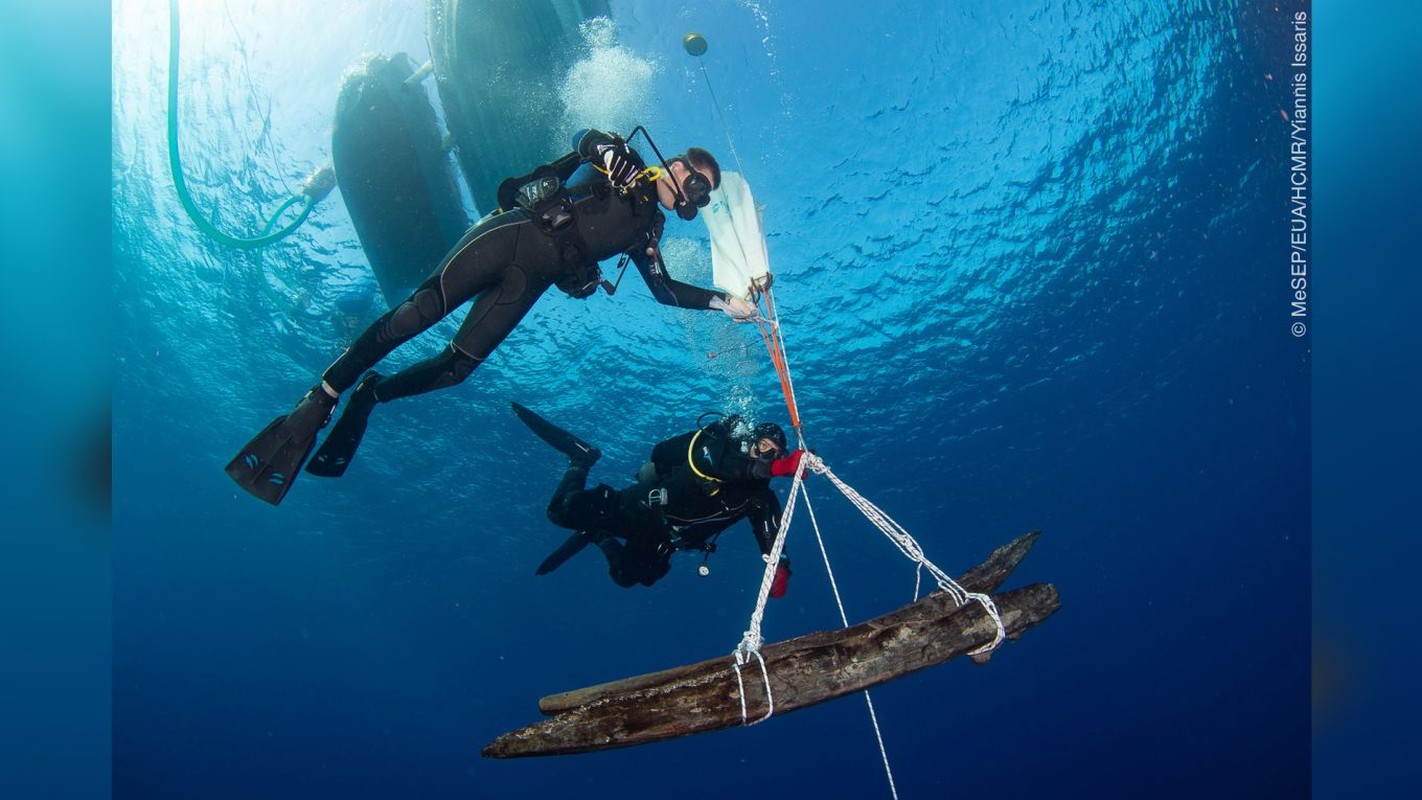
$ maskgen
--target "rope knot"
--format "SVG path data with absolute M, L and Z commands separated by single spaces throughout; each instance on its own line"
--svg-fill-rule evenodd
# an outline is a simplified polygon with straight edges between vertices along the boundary
M 752 656 L 758 656 L 763 640 L 759 634 L 747 631 L 733 652 L 737 665 L 748 664 Z
M 735 661 L 732 666 L 737 679 L 737 692 L 741 708 L 741 722 L 742 726 L 757 724 L 770 718 L 774 712 L 774 700 L 766 664 L 759 651 L 759 641 L 753 647 L 746 638 L 735 650 Z M 744 681 L 741 672 L 742 666 L 748 664 L 752 655 L 759 663 L 767 705 L 766 714 L 755 721 L 749 721 Z

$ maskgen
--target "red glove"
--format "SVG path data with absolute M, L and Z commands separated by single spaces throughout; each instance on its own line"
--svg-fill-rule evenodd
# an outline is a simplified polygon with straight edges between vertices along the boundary
M 788 557 L 783 557 L 778 564 L 769 594 L 770 598 L 779 599 L 785 595 L 788 589 L 788 581 L 792 573 L 789 566 L 789 561 Z
M 792 477 L 798 469 L 800 461 L 805 451 L 797 449 L 788 455 L 779 459 L 772 461 L 770 467 L 770 474 L 774 477 Z

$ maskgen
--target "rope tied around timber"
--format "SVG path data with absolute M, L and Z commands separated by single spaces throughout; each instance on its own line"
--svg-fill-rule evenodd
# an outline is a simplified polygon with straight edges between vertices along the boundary
M 940 588 L 952 598 L 958 608 L 969 602 L 980 602 L 995 625 L 994 639 L 969 653 L 978 656 L 993 651 L 1005 639 L 1005 628 L 995 604 L 987 594 L 967 591 L 925 556 L 920 545 L 904 528 L 881 509 L 844 482 L 817 456 L 807 451 L 802 458 L 795 474 L 779 529 L 769 555 L 764 556 L 766 566 L 749 626 L 733 653 L 733 667 L 737 682 L 737 693 L 741 706 L 742 725 L 756 724 L 770 718 L 774 712 L 774 698 L 765 661 L 760 652 L 763 642 L 761 628 L 771 585 L 783 550 L 785 538 L 794 515 L 797 498 L 803 496 L 825 564 L 843 624 L 848 627 L 847 617 L 813 508 L 803 486 L 804 474 L 807 468 L 826 477 L 877 528 L 908 558 L 916 563 L 915 600 L 919 595 L 921 572 L 926 569 Z M 752 722 L 749 718 L 741 669 L 753 656 L 759 661 L 767 703 L 766 714 Z
M 795 510 L 795 499 L 803 493 L 803 477 L 807 466 L 824 475 L 907 557 L 916 562 L 914 598 L 918 599 L 923 569 L 927 568 L 942 590 L 951 596 L 958 608 L 971 600 L 979 601 L 995 623 L 995 636 L 990 642 L 969 654 L 975 656 L 993 651 L 1005 638 L 1005 629 L 996 606 L 988 595 L 966 591 L 924 556 L 922 549 L 908 532 L 880 509 L 842 481 L 816 456 L 807 449 L 782 333 L 779 311 L 767 276 L 765 283 L 753 285 L 751 297 L 757 304 L 764 303 L 765 313 L 754 318 L 780 382 L 792 426 L 800 449 L 805 451 L 798 464 L 779 529 L 769 554 L 764 557 L 766 566 L 749 625 L 733 654 L 742 725 L 755 724 L 770 718 L 774 712 L 774 698 L 766 665 L 760 651 L 763 641 L 761 627 L 766 603 L 783 551 L 785 538 Z M 753 723 L 749 722 L 741 669 L 753 654 L 760 663 L 767 703 L 767 713 Z M 820 530 L 807 494 L 803 494 L 844 626 L 849 626 Z M 870 695 L 866 689 L 864 694 L 893 797 L 897 800 L 897 792 L 882 735 Z

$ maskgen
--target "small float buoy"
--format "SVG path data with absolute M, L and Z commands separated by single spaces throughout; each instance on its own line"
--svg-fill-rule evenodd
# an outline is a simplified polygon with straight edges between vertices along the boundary
M 683 39 L 683 45 L 688 54 L 699 57 L 706 53 L 708 48 L 707 42 L 704 36 L 695 31 L 686 33 Z

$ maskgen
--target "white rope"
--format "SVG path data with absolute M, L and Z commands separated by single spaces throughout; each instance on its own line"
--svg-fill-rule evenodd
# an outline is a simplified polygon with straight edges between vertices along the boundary
M 760 652 L 763 641 L 761 630 L 765 607 L 781 557 L 785 540 L 793 515 L 797 497 L 803 496 L 812 521 L 843 624 L 848 628 L 848 622 L 808 494 L 803 492 L 803 476 L 810 458 L 828 474 L 828 469 L 806 450 L 802 431 L 797 425 L 795 429 L 800 448 L 805 451 L 797 466 L 779 530 L 769 555 L 765 556 L 766 568 L 748 628 L 735 651 L 735 669 L 741 706 L 742 725 L 756 724 L 770 718 L 774 711 L 774 701 L 766 666 Z M 747 723 L 747 710 L 741 668 L 747 661 L 750 653 L 760 661 L 768 707 L 766 714 L 753 723 Z M 780 351 L 788 403 L 793 411 L 797 408 L 794 401 L 795 393 L 773 294 L 768 285 L 764 291 L 769 320 L 757 315 L 756 323 L 768 323 Z M 894 779 L 870 694 L 866 689 L 864 693 L 893 799 L 898 800 Z M 722 125 L 733 157 L 742 176 L 745 172 L 719 103 L 716 99 L 703 60 L 698 56 L 703 76 Z M 988 603 L 995 620 L 998 616 L 989 599 Z M 994 644 L 1000 641 L 1002 628 L 999 620 L 999 637 Z M 915 600 L 919 591 L 916 583 Z
M 878 744 L 882 760 L 891 792 L 891 796 L 896 800 L 898 799 L 894 778 L 875 711 L 869 691 L 865 690 L 863 694 L 867 705 Z
M 994 603 L 988 595 L 975 592 L 968 592 L 928 559 L 915 539 L 900 525 L 879 508 L 841 480 L 817 457 L 807 453 L 801 461 L 810 460 L 810 468 L 829 479 L 871 523 L 887 536 L 905 556 L 916 562 L 932 575 L 940 589 L 951 596 L 958 607 L 973 600 L 981 604 L 993 620 L 996 630 L 992 641 L 975 650 L 970 651 L 970 655 L 977 655 L 993 651 L 1005 639 L 1005 629 Z
M 758 653 L 763 643 L 761 629 L 765 608 L 782 553 L 785 538 L 794 514 L 796 497 L 802 491 L 803 477 L 806 467 L 806 459 L 802 457 L 795 474 L 779 529 L 769 554 L 763 556 L 766 566 L 758 593 L 756 605 L 752 613 L 748 627 L 735 651 L 738 661 L 745 663 L 741 659 L 751 653 Z
M 741 654 L 738 650 L 734 665 L 738 686 L 738 694 L 741 706 L 741 722 L 742 726 L 757 724 L 770 718 L 774 711 L 774 702 L 768 675 L 768 671 L 763 658 L 757 650 L 752 652 L 760 664 L 768 707 L 765 715 L 753 722 L 747 722 L 747 704 L 741 672 L 743 664 Z
M 705 68 L 703 58 L 697 56 L 705 82 L 723 128 L 730 150 L 740 172 L 744 177 L 745 171 L 735 147 L 729 128 L 721 108 L 712 88 L 710 80 Z
M 815 514 L 807 492 L 804 492 L 804 499 L 810 517 L 817 541 L 827 573 L 843 626 L 849 627 L 847 616 L 830 562 L 825 544 L 819 528 Z
M 849 627 L 848 619 L 830 562 L 827 551 L 808 492 L 801 490 L 808 511 L 840 615 L 844 627 Z M 892 796 L 897 800 L 897 794 L 892 771 L 881 731 L 873 705 L 870 693 L 866 688 L 863 693 L 868 709 Z
M 740 669 L 748 651 L 760 658 L 759 649 L 762 643 L 761 627 L 765 606 L 796 506 L 796 498 L 803 498 L 812 523 L 843 626 L 849 627 L 848 620 L 822 535 L 808 493 L 803 488 L 804 471 L 813 464 L 827 472 L 822 463 L 806 449 L 802 428 L 797 426 L 795 430 L 798 446 L 804 452 L 797 466 L 779 529 L 762 578 L 762 583 L 748 629 L 736 651 L 735 667 L 742 710 L 742 725 L 746 725 L 747 714 L 744 690 Z M 768 286 L 764 293 L 771 332 L 780 350 L 788 405 L 795 410 L 793 379 L 791 375 L 780 329 L 778 313 L 773 293 Z M 869 691 L 865 689 L 864 696 L 893 800 L 898 800 L 895 781 L 881 730 Z M 762 722 L 773 714 L 774 704 L 767 673 L 765 687 L 769 709 L 757 722 Z M 761 665 L 765 674 L 765 665 L 762 658 Z

